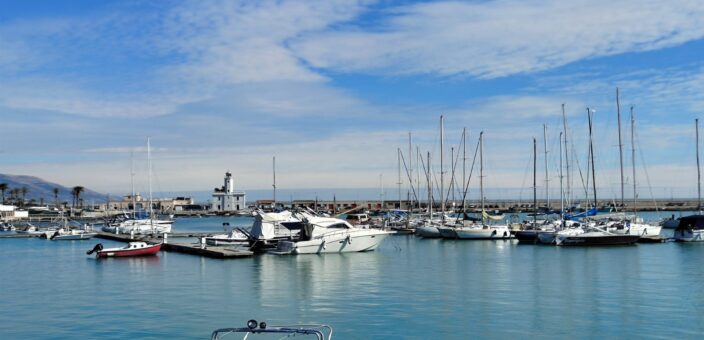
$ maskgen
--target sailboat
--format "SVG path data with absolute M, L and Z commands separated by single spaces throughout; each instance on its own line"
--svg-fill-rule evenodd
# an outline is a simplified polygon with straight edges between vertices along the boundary
M 635 158 L 635 121 L 633 113 L 633 107 L 631 107 L 631 142 L 633 189 L 633 216 L 629 217 L 624 216 L 620 221 L 613 221 L 608 223 L 607 230 L 613 233 L 622 234 L 637 235 L 643 238 L 651 238 L 660 234 L 662 226 L 656 226 L 643 223 L 642 219 L 637 216 L 637 190 L 636 181 Z M 623 177 L 623 163 L 621 160 L 621 206 L 623 206 L 623 188 L 624 184 Z M 619 111 L 618 119 L 619 135 L 619 150 L 622 158 L 622 145 L 620 135 L 620 108 Z M 618 104 L 618 87 L 617 89 L 617 106 Z
M 416 227 L 415 234 L 420 237 L 427 238 L 441 238 L 440 228 L 443 226 L 444 218 L 444 202 L 441 202 L 442 208 L 442 215 L 440 220 L 433 219 L 433 213 L 432 208 L 433 204 L 432 185 L 432 174 L 430 166 L 430 153 L 428 153 L 427 158 L 428 167 L 427 167 L 428 193 L 428 218 L 424 221 L 422 225 Z M 440 122 L 441 138 L 440 138 L 441 170 L 441 183 L 443 180 L 443 173 L 442 169 L 443 159 L 442 161 L 443 153 L 443 124 L 443 116 L 440 116 Z M 440 193 L 443 195 L 443 189 L 441 184 Z
M 498 239 L 508 239 L 513 238 L 507 225 L 489 225 L 486 221 L 494 219 L 485 211 L 485 205 L 483 185 L 483 131 L 481 131 L 479 139 L 480 171 L 480 185 L 481 207 L 481 224 L 472 221 L 472 222 L 461 226 L 454 229 L 458 239 L 471 239 L 475 240 Z
M 148 173 L 149 193 L 149 214 L 148 218 L 135 218 L 126 220 L 114 225 L 106 226 L 103 230 L 107 232 L 124 233 L 126 234 L 134 232 L 135 234 L 154 233 L 167 233 L 171 232 L 173 220 L 164 220 L 155 218 L 153 207 L 152 184 L 152 164 L 151 157 L 150 138 L 147 138 Z M 134 201 L 134 192 L 133 194 L 133 203 Z M 133 209 L 137 207 L 134 205 Z
M 602 226 L 592 222 L 580 228 L 573 228 L 562 230 L 555 235 L 555 244 L 561 246 L 592 246 L 615 245 L 630 245 L 636 243 L 640 237 L 639 235 L 617 234 L 609 232 Z M 594 208 L 597 204 L 595 175 L 594 154 L 592 136 L 592 113 L 587 107 L 589 131 L 589 159 L 591 163 L 591 168 L 593 190 Z
M 682 217 L 677 220 L 677 225 L 675 228 L 673 236 L 676 241 L 683 242 L 704 242 L 704 214 L 701 213 L 701 177 L 699 155 L 699 126 L 698 119 L 695 119 L 696 137 L 696 149 L 698 197 L 698 209 L 700 209 L 700 213 L 698 214 Z
M 533 137 L 533 163 L 534 167 L 533 172 L 533 208 L 534 206 L 533 222 L 527 226 L 522 230 L 517 231 L 514 236 L 520 243 L 535 243 L 538 239 L 539 233 L 554 233 L 556 229 L 554 225 L 548 221 L 540 225 L 538 224 L 537 217 L 538 208 L 537 203 L 537 154 L 536 139 Z

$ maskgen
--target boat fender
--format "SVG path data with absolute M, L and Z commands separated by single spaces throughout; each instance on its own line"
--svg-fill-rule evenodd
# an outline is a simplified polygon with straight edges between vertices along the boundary
M 503 236 L 504 238 L 507 237 L 507 233 L 508 232 L 504 231 Z
M 497 232 L 496 230 L 493 230 L 491 234 L 492 238 L 494 236 L 496 236 Z
M 351 244 L 351 237 L 352 236 L 348 235 L 346 240 L 348 244 Z
M 95 252 L 99 252 L 99 251 L 103 250 L 103 246 L 101 243 L 97 243 L 92 250 L 86 252 L 87 255 L 90 255 Z

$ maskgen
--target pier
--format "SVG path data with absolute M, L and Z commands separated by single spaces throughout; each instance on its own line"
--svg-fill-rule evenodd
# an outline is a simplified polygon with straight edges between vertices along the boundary
M 226 259 L 240 258 L 253 256 L 254 252 L 244 249 L 237 249 L 230 247 L 214 246 L 197 244 L 175 243 L 168 243 L 168 239 L 175 238 L 196 238 L 200 239 L 212 235 L 205 233 L 169 233 L 165 243 L 162 243 L 161 251 L 169 251 L 207 257 L 213 258 Z M 131 242 L 140 241 L 150 243 L 159 243 L 164 239 L 159 236 L 153 237 L 149 235 L 140 236 L 136 234 L 133 238 L 130 234 L 117 234 L 102 232 L 98 232 L 97 238 L 105 239 L 124 242 Z

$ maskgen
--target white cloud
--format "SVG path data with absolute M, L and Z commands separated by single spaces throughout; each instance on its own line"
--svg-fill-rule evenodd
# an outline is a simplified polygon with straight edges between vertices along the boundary
M 390 74 L 435 74 L 443 76 L 462 74 L 483 78 L 491 78 L 550 69 L 580 60 L 623 53 L 653 50 L 672 46 L 704 37 L 704 27 L 699 23 L 704 15 L 704 5 L 700 1 L 682 0 L 668 2 L 666 6 L 658 0 L 630 0 L 526 1 L 507 0 L 471 2 L 447 1 L 415 4 L 392 10 L 378 27 L 357 27 L 317 33 L 303 36 L 292 44 L 294 50 L 315 67 L 352 72 L 359 71 Z
M 289 1 L 217 1 L 189 3 L 173 11 L 165 22 L 167 33 L 166 39 L 160 44 L 163 49 L 184 55 L 186 62 L 169 69 L 186 78 L 222 84 L 232 84 L 265 81 L 320 81 L 326 79 L 317 73 L 308 69 L 287 46 L 287 41 L 307 32 L 326 29 L 331 25 L 353 19 L 363 8 L 364 1 L 344 0 L 334 1 L 309 1 L 305 2 Z

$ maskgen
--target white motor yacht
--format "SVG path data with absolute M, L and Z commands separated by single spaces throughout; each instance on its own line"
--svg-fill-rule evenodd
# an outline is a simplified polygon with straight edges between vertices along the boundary
M 301 213 L 303 220 L 303 227 L 300 234 L 299 240 L 283 241 L 279 241 L 276 250 L 272 253 L 279 254 L 310 254 L 356 252 L 369 251 L 376 249 L 380 244 L 391 232 L 381 230 L 373 228 L 361 228 L 353 226 L 344 220 L 326 217 L 319 217 Z

